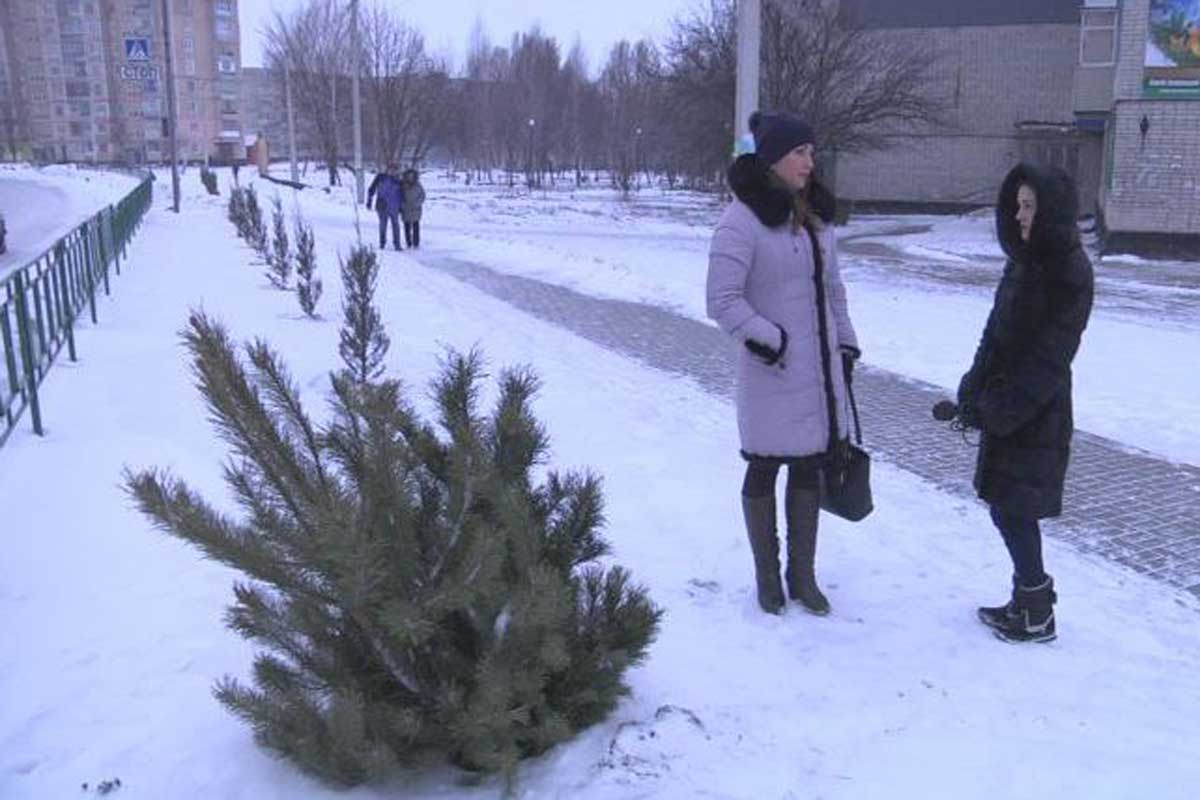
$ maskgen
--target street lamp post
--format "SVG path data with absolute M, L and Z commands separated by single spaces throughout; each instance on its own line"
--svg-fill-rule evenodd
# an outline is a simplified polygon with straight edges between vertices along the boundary
M 163 0 L 162 4 L 164 53 L 168 115 L 168 139 L 171 165 L 173 212 L 180 213 L 180 188 L 179 181 L 176 131 L 177 123 L 173 61 L 173 46 L 170 22 L 170 8 L 167 0 Z
M 643 130 L 640 126 L 635 129 L 633 161 L 633 169 L 635 181 L 635 189 L 640 189 L 639 165 L 640 145 L 640 141 Z
M 358 0 L 351 0 L 352 28 L 351 32 L 352 52 L 352 92 L 353 136 L 356 202 L 361 205 L 364 201 L 364 182 L 362 142 L 362 114 L 360 92 L 361 51 Z
M 758 105 L 761 28 L 761 0 L 737 0 L 737 56 L 735 118 L 734 124 L 735 146 L 748 132 L 748 118 Z
M 534 118 L 528 119 L 528 130 L 529 134 L 528 147 L 528 162 L 527 181 L 529 188 L 533 189 L 534 183 L 533 171 L 534 167 L 534 137 L 536 122 Z

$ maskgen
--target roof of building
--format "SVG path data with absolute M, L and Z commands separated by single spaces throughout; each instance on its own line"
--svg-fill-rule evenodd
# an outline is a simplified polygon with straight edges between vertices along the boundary
M 981 26 L 1051 24 L 1079 24 L 1081 0 L 841 0 L 841 14 L 844 20 L 868 29 L 928 28 L 949 28 Z

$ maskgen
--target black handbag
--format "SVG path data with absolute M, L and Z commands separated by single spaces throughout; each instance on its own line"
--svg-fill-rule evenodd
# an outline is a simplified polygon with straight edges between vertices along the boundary
M 860 422 L 851 382 L 847 379 L 846 387 L 852 411 L 855 428 L 855 441 L 831 456 L 820 472 L 820 505 L 823 510 L 852 522 L 863 521 L 873 510 L 873 501 L 870 483 L 870 456 L 862 447 L 862 436 Z

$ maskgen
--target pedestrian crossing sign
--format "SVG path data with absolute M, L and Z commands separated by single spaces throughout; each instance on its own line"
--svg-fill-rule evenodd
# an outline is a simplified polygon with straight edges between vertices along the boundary
M 136 62 L 146 62 L 150 61 L 149 43 L 149 38 L 135 37 L 127 37 L 124 41 L 126 57 L 127 61 Z

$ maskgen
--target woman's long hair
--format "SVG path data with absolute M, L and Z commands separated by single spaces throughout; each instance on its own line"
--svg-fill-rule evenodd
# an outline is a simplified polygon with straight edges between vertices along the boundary
M 824 222 L 821 218 L 813 209 L 809 197 L 809 189 L 807 185 L 803 190 L 793 194 L 792 220 L 793 234 L 802 229 L 807 229 L 813 232 L 820 232 L 824 226 Z

